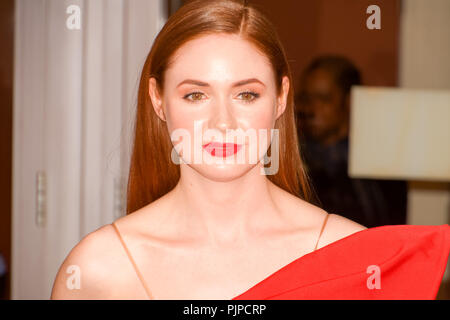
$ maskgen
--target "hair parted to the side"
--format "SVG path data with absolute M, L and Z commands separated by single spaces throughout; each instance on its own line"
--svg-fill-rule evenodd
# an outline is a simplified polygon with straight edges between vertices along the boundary
M 279 130 L 279 169 L 277 174 L 267 176 L 273 183 L 292 194 L 310 202 L 312 196 L 308 177 L 300 155 L 294 118 L 293 84 L 291 73 L 284 50 L 273 25 L 263 14 L 244 0 L 193 0 L 188 2 L 171 16 L 157 36 L 143 67 L 139 86 L 136 117 L 127 191 L 127 204 L 126 213 L 130 214 L 159 198 L 174 188 L 180 177 L 179 165 L 174 164 L 171 159 L 171 151 L 173 147 L 166 124 L 154 112 L 149 95 L 149 78 L 154 77 L 157 81 L 157 86 L 162 94 L 164 87 L 164 75 L 176 50 L 188 41 L 204 35 L 218 33 L 235 34 L 248 41 L 267 56 L 273 68 L 277 85 L 277 94 L 281 94 L 282 76 L 288 76 L 290 85 L 285 112 L 277 120 L 274 127 Z

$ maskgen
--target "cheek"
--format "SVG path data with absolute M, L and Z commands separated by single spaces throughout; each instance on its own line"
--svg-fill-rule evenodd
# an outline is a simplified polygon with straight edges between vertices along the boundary
M 261 159 L 266 152 L 270 143 L 272 131 L 271 130 L 275 127 L 276 115 L 275 110 L 269 107 L 263 109 L 259 109 L 258 112 L 247 118 L 246 130 L 250 128 L 255 130 L 257 139 L 256 141 L 258 153 L 258 159 Z
M 341 116 L 341 112 L 338 107 L 335 103 L 333 103 L 328 105 L 327 104 L 326 112 L 326 116 L 329 121 L 339 121 L 342 115 Z
M 166 108 L 166 122 L 169 132 L 169 133 L 177 129 L 184 129 L 192 132 L 194 127 L 194 121 L 200 119 L 199 115 L 180 106 L 168 104 Z
M 324 103 L 317 107 L 316 112 L 316 116 L 320 116 L 319 117 L 328 119 L 329 117 L 333 115 L 333 105 L 330 103 Z
M 246 115 L 244 120 L 246 124 L 245 125 L 246 128 L 261 129 L 268 129 L 273 128 L 276 120 L 276 116 L 275 109 L 269 106 L 264 108 L 258 108 L 257 112 L 252 112 Z
M 167 126 L 170 133 L 176 129 L 184 129 L 190 131 L 192 131 L 194 126 L 193 125 L 193 121 L 185 117 L 181 117 L 178 115 L 174 116 L 176 117 L 170 116 L 172 117 L 167 117 Z

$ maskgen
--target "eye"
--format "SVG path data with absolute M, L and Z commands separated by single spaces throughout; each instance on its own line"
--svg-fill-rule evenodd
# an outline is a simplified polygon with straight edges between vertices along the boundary
M 240 92 L 239 96 L 243 95 L 243 101 L 246 103 L 250 103 L 257 99 L 260 95 L 257 93 L 250 91 L 246 91 L 241 93 Z M 202 100 L 200 96 L 205 95 L 201 92 L 193 92 L 187 94 L 182 98 L 191 102 L 197 102 Z
M 202 99 L 195 99 L 200 97 L 202 97 L 200 96 L 204 94 L 200 92 L 194 92 L 187 94 L 182 98 L 189 101 L 190 102 L 197 102 L 201 100 Z M 193 97 L 193 99 L 188 98 L 190 97 Z
M 260 95 L 257 93 L 249 91 L 246 91 L 241 93 L 238 95 L 243 95 L 244 99 L 243 99 L 245 103 L 250 103 L 257 99 Z

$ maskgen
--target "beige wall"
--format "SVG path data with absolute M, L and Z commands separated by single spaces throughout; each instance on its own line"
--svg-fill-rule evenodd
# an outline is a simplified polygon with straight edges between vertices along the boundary
M 404 0 L 402 12 L 400 45 L 399 74 L 400 86 L 408 88 L 450 89 L 450 40 L 450 0 L 435 0 L 425 2 L 421 0 Z M 449 208 L 450 196 L 448 183 L 435 183 L 411 182 L 408 203 L 409 207 L 408 218 L 408 223 L 415 224 L 438 224 L 449 223 Z M 442 141 L 442 148 L 449 148 L 449 141 Z
M 444 0 L 423 1 L 419 0 L 404 0 L 402 7 L 400 46 L 399 74 L 400 86 L 410 88 L 450 89 L 450 1 Z M 408 200 L 408 224 L 435 225 L 450 223 L 450 183 L 430 183 L 411 181 L 409 185 Z M 449 148 L 450 141 L 442 141 L 442 148 Z M 450 270 L 448 266 L 444 279 L 450 279 Z

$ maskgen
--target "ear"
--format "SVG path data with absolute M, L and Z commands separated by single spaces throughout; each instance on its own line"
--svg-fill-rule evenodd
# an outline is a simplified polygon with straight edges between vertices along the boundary
M 152 76 L 149 80 L 149 94 L 154 110 L 157 115 L 162 121 L 166 121 L 165 115 L 164 112 L 162 105 L 162 100 L 159 91 L 158 91 L 156 79 Z
M 277 114 L 276 118 L 278 119 L 284 112 L 286 108 L 287 103 L 287 99 L 290 85 L 288 76 L 283 76 L 282 83 L 281 93 L 279 97 L 278 96 Z

